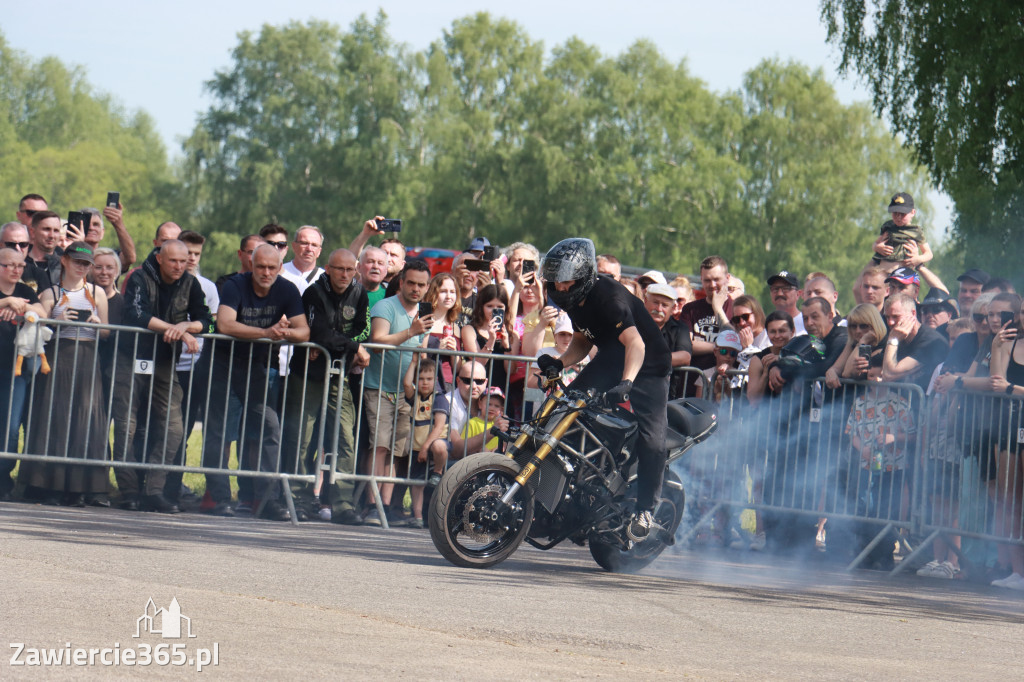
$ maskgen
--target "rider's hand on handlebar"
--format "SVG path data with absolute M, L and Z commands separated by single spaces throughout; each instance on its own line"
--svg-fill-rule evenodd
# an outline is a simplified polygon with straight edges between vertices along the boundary
M 537 366 L 546 378 L 554 378 L 561 374 L 564 368 L 562 361 L 560 359 L 550 355 L 540 355 L 536 361 Z
M 633 381 L 625 380 L 608 390 L 605 394 L 605 402 L 609 405 L 613 405 L 629 401 L 629 394 L 633 385 Z

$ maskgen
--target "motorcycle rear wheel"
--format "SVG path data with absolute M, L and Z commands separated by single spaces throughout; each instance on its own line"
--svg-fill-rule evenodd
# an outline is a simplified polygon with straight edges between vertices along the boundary
M 588 539 L 588 545 L 593 558 L 605 571 L 620 573 L 635 573 L 651 563 L 668 547 L 665 541 L 653 535 L 642 542 L 633 544 L 628 551 L 603 539 L 596 533 L 591 533 Z M 674 537 L 682 518 L 685 502 L 685 493 L 677 476 L 671 472 L 667 472 L 660 502 L 654 512 L 655 520 Z
M 508 558 L 519 546 L 526 535 L 533 520 L 534 498 L 528 486 L 522 488 L 507 506 L 499 500 L 514 483 L 520 469 L 514 460 L 498 453 L 480 453 L 465 457 L 448 469 L 434 493 L 428 518 L 431 538 L 436 548 L 450 562 L 459 567 L 489 568 Z

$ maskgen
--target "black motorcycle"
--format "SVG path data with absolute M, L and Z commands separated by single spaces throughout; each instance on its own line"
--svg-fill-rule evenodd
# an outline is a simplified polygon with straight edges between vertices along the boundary
M 449 467 L 433 495 L 429 516 L 430 537 L 441 554 L 456 566 L 483 568 L 494 566 L 513 554 L 523 540 L 544 551 L 567 539 L 580 545 L 587 543 L 596 562 L 608 572 L 634 572 L 649 564 L 671 543 L 682 517 L 685 497 L 682 483 L 667 465 L 662 493 L 653 514 L 659 528 L 641 542 L 630 541 L 625 531 L 636 501 L 636 458 L 631 456 L 639 432 L 633 413 L 618 405 L 606 405 L 602 395 L 567 390 L 559 379 L 550 379 L 546 388 L 551 389 L 536 418 L 500 435 L 507 445 L 506 453 L 480 453 L 467 456 Z M 717 430 L 716 405 L 701 399 L 680 399 L 668 403 L 668 464 L 674 461 Z

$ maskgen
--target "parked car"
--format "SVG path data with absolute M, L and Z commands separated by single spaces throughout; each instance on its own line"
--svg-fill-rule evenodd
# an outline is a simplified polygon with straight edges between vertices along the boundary
M 452 268 L 453 259 L 459 252 L 454 250 L 431 247 L 406 247 L 406 259 L 418 258 L 427 262 L 430 269 L 431 276 L 444 272 L 450 272 Z

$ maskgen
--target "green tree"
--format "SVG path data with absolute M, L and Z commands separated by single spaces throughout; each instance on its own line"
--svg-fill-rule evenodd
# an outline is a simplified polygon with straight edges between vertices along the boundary
M 1021 197 L 1024 192 L 1024 98 L 1021 93 L 1024 58 L 1024 5 L 1018 2 L 961 3 L 918 0 L 823 0 L 821 10 L 830 42 L 841 49 L 840 69 L 856 71 L 871 88 L 875 110 L 891 119 L 895 131 L 903 135 L 935 179 L 955 200 L 959 214 L 953 230 L 967 261 L 975 265 L 986 264 L 1009 275 L 1018 259 L 1013 257 L 992 262 L 991 253 L 1020 253 L 1017 236 L 1024 213 Z
M 802 274 L 817 270 L 830 273 L 841 284 L 852 283 L 872 254 L 871 245 L 885 216 L 885 207 L 893 191 L 906 190 L 918 197 L 925 213 L 927 178 L 865 105 L 841 105 L 822 72 L 796 64 L 765 61 L 747 73 L 736 104 L 742 107 L 743 127 L 736 139 L 735 152 L 747 171 L 739 198 L 744 206 L 736 224 L 722 235 L 722 253 L 729 253 L 743 275 L 755 279 L 747 291 L 763 291 L 766 276 L 783 268 Z M 845 285 L 842 292 L 846 306 L 853 301 Z
M 167 162 L 166 151 L 149 116 L 142 112 L 126 112 L 108 95 L 94 92 L 81 69 L 67 66 L 51 56 L 35 62 L 9 46 L 0 35 L 0 170 L 1 204 L 7 207 L 12 220 L 20 197 L 30 192 L 44 195 L 53 209 L 63 212 L 87 206 L 102 207 L 107 191 L 120 191 L 126 212 L 126 225 L 139 246 L 140 257 L 144 256 L 157 224 L 181 213 L 176 183 Z M 107 231 L 106 242 L 117 245 L 112 229 Z

